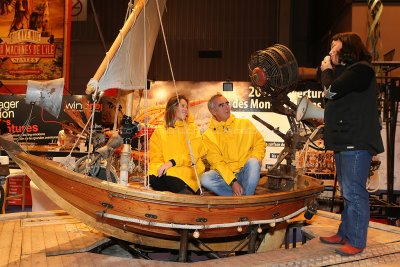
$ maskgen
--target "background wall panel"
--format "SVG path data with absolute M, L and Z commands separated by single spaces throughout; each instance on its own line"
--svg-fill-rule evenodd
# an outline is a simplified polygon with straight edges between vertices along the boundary
M 267 47 L 276 42 L 277 38 L 277 1 L 249 0 L 250 1 L 228 0 L 167 0 L 167 10 L 164 16 L 164 26 L 173 68 L 176 80 L 189 80 L 193 81 L 212 80 L 224 80 L 228 78 L 236 80 L 247 80 L 247 62 L 252 52 Z M 164 50 L 164 45 L 159 34 L 149 73 L 150 78 L 156 80 L 167 80 L 171 77 Z M 199 51 L 221 52 L 221 57 L 199 58 Z
M 251 53 L 278 43 L 288 46 L 294 54 L 300 67 L 317 67 L 329 48 L 329 39 L 335 32 L 351 30 L 352 25 L 365 26 L 366 12 L 356 18 L 352 18 L 351 9 L 354 2 L 363 2 L 365 6 L 366 1 L 334 0 L 173 0 L 167 0 L 167 8 L 163 21 L 176 80 L 212 81 L 229 79 L 239 81 L 249 81 L 247 66 Z M 90 0 L 88 0 L 88 14 L 86 22 L 72 22 L 71 43 L 70 92 L 77 94 L 83 93 L 87 83 L 93 75 L 106 53 L 96 26 Z M 129 0 L 92 0 L 97 12 L 106 47 L 110 46 L 123 24 Z M 156 80 L 172 80 L 165 50 L 159 34 L 149 72 L 149 78 Z M 221 58 L 199 58 L 199 51 L 221 51 Z M 392 4 L 386 3 L 395 1 L 383 1 L 385 6 L 384 19 Z M 382 30 L 392 30 L 390 22 L 384 21 Z M 394 41 L 395 33 L 388 36 Z M 388 41 L 385 35 L 384 46 Z M 390 48 L 396 46 L 390 42 Z

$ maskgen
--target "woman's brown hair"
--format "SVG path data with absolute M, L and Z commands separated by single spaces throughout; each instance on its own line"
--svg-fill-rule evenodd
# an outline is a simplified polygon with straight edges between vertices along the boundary
M 165 120 L 165 126 L 166 128 L 170 127 L 174 127 L 175 123 L 175 114 L 176 108 L 178 108 L 180 100 L 183 99 L 186 101 L 188 106 L 189 106 L 189 102 L 187 98 L 183 95 L 177 95 L 179 96 L 174 96 L 169 99 L 166 105 L 164 118 Z
M 359 36 L 359 35 L 353 32 L 347 32 L 343 33 L 338 33 L 332 37 L 332 41 L 338 41 L 338 40 L 342 42 L 342 47 L 339 53 L 340 61 L 346 64 L 352 64 L 361 61 L 366 61 L 370 63 L 372 59 L 371 55 Z

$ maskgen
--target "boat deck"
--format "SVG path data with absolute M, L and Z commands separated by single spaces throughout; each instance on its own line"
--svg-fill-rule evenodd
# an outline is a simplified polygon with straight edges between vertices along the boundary
M 322 244 L 315 237 L 334 234 L 339 222 L 339 215 L 321 211 L 312 220 L 310 225 L 302 226 L 302 232 L 309 240 L 304 244 L 298 243 L 297 248 L 279 249 L 273 251 L 190 263 L 163 262 L 155 260 L 151 261 L 147 260 L 127 258 L 91 253 L 89 251 L 110 241 L 107 237 L 95 230 L 83 224 L 63 211 L 48 211 L 44 212 L 25 212 L 0 215 L 0 266 L 110 266 L 114 265 L 123 266 L 200 266 L 204 267 L 211 266 L 337 266 L 399 266 L 400 258 L 400 228 L 377 223 L 370 222 L 368 245 L 364 252 L 358 255 L 350 257 L 342 257 L 334 253 L 335 245 Z

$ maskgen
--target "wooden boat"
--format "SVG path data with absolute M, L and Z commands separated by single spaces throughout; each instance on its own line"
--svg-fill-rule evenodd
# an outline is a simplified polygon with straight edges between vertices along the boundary
M 232 240 L 239 240 L 249 233 L 249 229 L 254 228 L 264 229 L 274 227 L 279 223 L 284 223 L 303 212 L 312 204 L 323 189 L 321 181 L 304 175 L 294 177 L 292 186 L 281 186 L 284 190 L 277 190 L 282 179 L 269 176 L 270 180 L 258 186 L 256 194 L 252 196 L 232 197 L 204 195 L 186 195 L 155 191 L 143 187 L 132 185 L 124 186 L 74 172 L 61 164 L 47 159 L 26 153 L 16 144 L 0 138 L 0 143 L 10 156 L 43 192 L 58 205 L 70 214 L 91 226 L 108 235 L 137 244 L 167 248 L 178 248 L 182 230 L 185 230 L 207 243 L 213 250 L 228 249 L 227 244 L 232 244 Z
M 182 249 L 185 245 L 194 250 L 236 251 L 244 248 L 239 243 L 248 240 L 249 250 L 254 252 L 257 233 L 265 235 L 269 230 L 286 224 L 288 220 L 309 209 L 311 213 L 315 212 L 314 202 L 319 193 L 323 191 L 323 185 L 319 180 L 303 175 L 298 175 L 292 172 L 286 173 L 269 174 L 258 187 L 255 195 L 238 197 L 230 196 L 215 196 L 210 194 L 194 195 L 184 195 L 165 192 L 154 191 L 140 184 L 131 184 L 126 181 L 128 169 L 126 162 L 130 157 L 130 144 L 126 141 L 122 150 L 122 156 L 128 157 L 118 170 L 122 184 L 110 182 L 73 171 L 56 162 L 26 153 L 18 144 L 8 141 L 0 137 L 0 145 L 8 152 L 10 156 L 43 192 L 60 207 L 83 222 L 110 236 L 136 244 L 153 247 Z M 151 0 L 146 1 L 140 0 L 110 50 L 90 84 L 87 91 L 96 91 L 98 87 L 107 87 L 110 79 L 103 76 L 105 72 L 110 73 L 114 63 L 113 59 L 118 58 L 118 51 L 121 55 L 120 60 L 125 60 L 126 54 L 120 51 L 122 40 L 131 40 L 127 36 L 145 3 L 151 3 L 155 9 L 155 1 Z M 126 108 L 127 117 L 131 117 L 132 103 L 128 101 Z M 138 66 L 135 72 L 142 73 L 144 68 Z M 144 52 L 137 48 L 131 54 Z M 277 242 L 277 248 L 282 244 L 282 239 Z M 191 235 L 195 238 L 190 238 L 192 242 L 188 245 L 188 240 Z M 128 88 L 135 89 L 133 84 L 129 84 Z M 166 0 L 159 0 L 164 6 Z M 157 37 L 153 30 L 152 38 Z

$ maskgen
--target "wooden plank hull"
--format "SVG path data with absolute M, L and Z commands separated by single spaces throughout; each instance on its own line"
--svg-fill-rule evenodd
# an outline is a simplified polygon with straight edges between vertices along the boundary
M 304 176 L 299 177 L 297 188 L 288 192 L 263 193 L 251 196 L 234 197 L 185 195 L 155 191 L 151 189 L 123 186 L 73 172 L 56 162 L 22 152 L 18 152 L 11 155 L 17 163 L 43 192 L 62 208 L 85 223 L 106 234 L 141 245 L 169 248 L 177 248 L 179 243 L 180 231 L 187 227 L 191 233 L 196 230 L 200 235 L 200 239 L 212 242 L 215 241 L 217 245 L 213 249 L 227 250 L 226 245 L 236 238 L 243 239 L 244 233 L 253 225 L 260 226 L 265 229 L 275 225 L 275 222 L 285 222 L 289 218 L 303 211 L 306 206 L 312 202 L 323 189 L 320 182 L 310 177 Z

